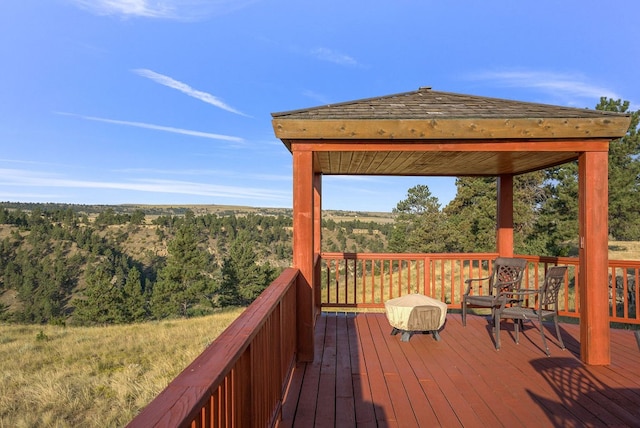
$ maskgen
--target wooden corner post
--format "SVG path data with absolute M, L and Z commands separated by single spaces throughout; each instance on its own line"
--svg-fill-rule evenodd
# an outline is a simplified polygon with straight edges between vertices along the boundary
M 293 264 L 300 272 L 297 281 L 297 352 L 299 361 L 313 361 L 314 355 L 314 340 L 315 308 L 313 287 L 314 265 L 314 178 L 312 166 L 313 152 L 297 150 L 293 144 Z
M 514 253 L 513 234 L 513 175 L 500 175 L 497 181 L 497 220 L 496 243 L 498 254 L 503 257 L 512 257 Z
M 609 323 L 608 266 L 608 154 L 605 150 L 599 152 L 582 152 L 579 157 L 579 281 L 580 297 L 579 301 L 580 323 L 580 354 L 582 362 L 592 365 L 610 365 L 610 330 Z
M 314 255 L 313 257 L 315 266 L 313 287 L 315 303 L 314 308 L 314 318 L 321 314 L 321 289 L 320 285 L 321 281 L 321 266 L 320 259 L 322 239 L 322 174 L 315 172 L 313 181 L 314 187 L 314 218 L 313 251 Z

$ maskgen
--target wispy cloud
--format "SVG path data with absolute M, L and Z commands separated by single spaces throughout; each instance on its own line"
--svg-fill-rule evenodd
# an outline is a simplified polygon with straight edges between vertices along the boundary
M 136 69 L 132 71 L 141 76 L 149 79 L 157 83 L 179 91 L 189 96 L 214 106 L 230 112 L 244 116 L 248 116 L 247 115 L 231 107 L 215 96 L 205 92 L 197 90 L 185 83 L 176 80 L 170 77 L 153 71 L 148 69 Z
M 0 169 L 0 184 L 7 186 L 15 186 L 49 188 L 110 189 L 145 192 L 202 196 L 223 198 L 289 201 L 291 192 L 262 188 L 220 185 L 188 181 L 157 179 L 141 179 L 124 182 L 80 180 L 66 178 L 59 175 L 16 169 Z
M 17 164 L 36 165 L 51 166 L 62 167 L 66 167 L 64 168 L 70 167 L 70 165 L 64 164 L 36 161 L 28 160 L 12 159 L 0 158 L 0 163 L 13 163 Z
M 184 129 L 139 122 L 135 122 L 88 116 L 81 115 L 63 112 L 56 112 L 56 114 L 80 118 L 80 119 L 100 122 L 121 125 L 129 126 L 160 131 L 198 137 L 218 140 L 222 140 L 236 142 L 244 142 L 244 138 L 232 136 Z
M 191 21 L 204 19 L 210 16 L 228 13 L 242 8 L 258 0 L 191 0 L 187 1 L 181 0 L 69 0 L 79 7 L 94 14 L 104 16 L 139 17 L 146 18 Z
M 593 98 L 598 99 L 603 96 L 613 98 L 620 98 L 619 95 L 610 89 L 590 82 L 586 76 L 578 73 L 557 73 L 541 71 L 492 71 L 478 73 L 471 76 L 471 80 L 482 80 L 491 81 L 503 87 L 510 87 L 529 88 L 536 89 L 555 96 L 560 96 L 566 98 Z
M 339 65 L 348 66 L 356 66 L 360 64 L 356 61 L 353 57 L 331 49 L 322 47 L 311 50 L 311 55 L 320 60 L 334 63 Z
M 147 174 L 166 175 L 199 176 L 213 176 L 231 178 L 240 178 L 244 180 L 280 181 L 290 181 L 292 177 L 288 175 L 249 173 L 237 171 L 214 169 L 216 170 L 198 169 L 174 169 L 170 170 L 164 169 L 142 168 L 130 168 L 126 169 L 120 169 L 116 172 L 125 173 Z
M 113 15 L 132 16 L 152 18 L 164 18 L 175 19 L 180 16 L 175 3 L 170 1 L 138 0 L 71 0 L 78 6 L 93 13 L 100 15 Z

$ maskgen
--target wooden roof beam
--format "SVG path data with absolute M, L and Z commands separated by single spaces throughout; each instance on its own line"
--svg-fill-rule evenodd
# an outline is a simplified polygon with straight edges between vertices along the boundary
M 629 125 L 629 118 L 625 116 L 606 116 L 601 118 L 514 118 L 490 119 L 476 118 L 418 119 L 347 120 L 339 119 L 296 119 L 274 118 L 272 124 L 277 137 L 284 140 L 305 139 L 327 139 L 356 140 L 370 139 L 375 140 L 484 139 L 527 139 L 606 138 L 611 139 L 626 133 Z

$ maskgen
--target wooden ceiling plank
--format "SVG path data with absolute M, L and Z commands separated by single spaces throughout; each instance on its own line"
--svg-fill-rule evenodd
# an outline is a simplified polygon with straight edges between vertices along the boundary
M 399 158 L 397 162 L 391 167 L 395 168 L 397 172 L 398 171 L 406 170 L 410 171 L 415 169 L 415 160 L 412 152 L 404 152 Z
M 368 165 L 370 162 L 370 160 L 367 160 L 369 153 L 366 154 L 362 152 L 352 152 L 352 162 L 351 173 L 358 174 L 364 169 L 363 165 Z
M 362 174 L 370 174 L 372 170 L 373 171 L 375 171 L 373 167 L 374 163 L 375 165 L 376 157 L 381 156 L 380 154 L 376 153 L 371 153 L 369 152 L 364 155 L 360 170 Z
M 395 175 L 400 171 L 404 174 L 411 175 L 441 175 L 441 171 L 459 171 L 455 175 L 464 175 L 470 172 L 474 175 L 488 175 L 502 173 L 511 173 L 518 174 L 561 164 L 576 159 L 577 154 L 570 152 L 550 152 L 546 153 L 508 152 L 447 152 L 443 153 L 427 152 L 418 153 L 408 152 L 377 152 L 373 153 L 367 152 L 332 153 L 320 152 L 323 156 L 318 156 L 317 171 L 324 174 L 343 175 L 363 174 L 370 175 Z M 511 171 L 505 171 L 504 165 L 511 165 Z
M 374 175 L 381 171 L 381 166 L 386 163 L 389 152 L 376 152 L 367 170 L 367 174 Z
M 350 170 L 352 166 L 353 152 L 340 152 L 340 159 L 339 170 L 342 171 L 350 171 Z

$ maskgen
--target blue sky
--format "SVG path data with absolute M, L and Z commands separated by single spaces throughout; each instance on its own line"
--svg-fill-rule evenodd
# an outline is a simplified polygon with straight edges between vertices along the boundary
M 222 204 L 291 208 L 291 155 L 273 133 L 270 113 L 415 90 L 430 85 L 434 90 L 594 109 L 601 95 L 630 101 L 634 110 L 640 108 L 640 33 L 638 1 L 540 0 L 536 1 L 488 0 L 480 2 L 413 0 L 379 1 L 203 0 L 1 0 L 0 11 L 0 201 L 57 202 L 83 204 Z M 444 206 L 455 194 L 454 178 L 324 177 L 322 206 L 326 209 L 390 211 L 414 184 L 426 184 Z

